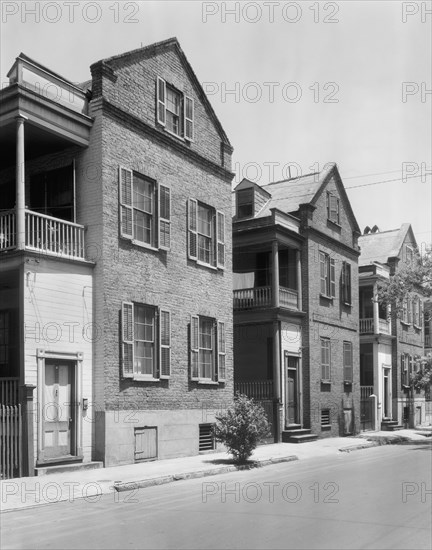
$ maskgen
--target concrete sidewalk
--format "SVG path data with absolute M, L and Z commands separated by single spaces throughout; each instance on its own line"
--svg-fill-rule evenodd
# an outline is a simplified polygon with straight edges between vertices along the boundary
M 378 445 L 407 443 L 416 444 L 428 444 L 432 443 L 431 430 L 401 430 L 397 432 L 368 432 L 356 437 L 342 437 L 322 439 L 302 444 L 282 443 L 259 446 L 254 452 L 249 463 L 240 467 L 236 466 L 229 455 L 224 452 L 207 453 L 189 457 L 161 460 L 107 468 L 81 470 L 59 473 L 54 473 L 39 477 L 18 478 L 0 481 L 1 511 L 3 512 L 65 501 L 73 502 L 78 499 L 83 499 L 88 502 L 96 502 L 105 494 L 114 494 L 114 498 L 119 498 L 119 492 L 177 481 L 220 474 L 248 468 L 261 467 L 273 464 L 322 456 L 336 456 L 340 454 Z

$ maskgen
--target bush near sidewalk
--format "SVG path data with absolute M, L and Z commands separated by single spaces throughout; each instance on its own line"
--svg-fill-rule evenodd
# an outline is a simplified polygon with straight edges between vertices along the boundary
M 270 427 L 263 407 L 252 399 L 240 393 L 236 393 L 233 406 L 229 408 L 226 412 L 216 415 L 216 424 L 214 425 L 213 432 L 216 440 L 223 443 L 234 458 L 237 463 L 241 464 L 246 462 L 261 439 L 269 435 L 270 431 Z

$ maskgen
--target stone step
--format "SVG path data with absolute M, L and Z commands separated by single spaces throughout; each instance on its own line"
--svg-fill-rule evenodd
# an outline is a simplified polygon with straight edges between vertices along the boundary
M 311 429 L 299 428 L 297 429 L 287 429 L 282 431 L 282 440 L 283 442 L 287 442 L 290 438 L 294 436 L 304 435 L 308 435 L 311 433 Z
M 91 461 L 93 462 L 55 464 L 48 466 L 40 466 L 35 468 L 35 476 L 43 476 L 53 474 L 70 472 L 83 470 L 96 469 L 103 468 L 103 462 L 95 461 Z
M 286 442 L 291 443 L 298 443 L 296 444 L 302 443 L 309 442 L 317 440 L 318 436 L 315 434 L 308 433 L 310 434 L 294 435 L 290 436 L 287 440 Z
M 404 425 L 399 425 L 397 421 L 383 421 L 381 424 L 381 430 L 386 431 L 395 431 L 404 429 Z

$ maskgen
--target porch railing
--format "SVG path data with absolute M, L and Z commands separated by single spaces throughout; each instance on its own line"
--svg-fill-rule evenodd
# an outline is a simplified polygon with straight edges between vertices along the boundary
M 15 405 L 19 404 L 19 378 L 15 377 L 10 377 L 8 378 L 0 378 L 0 405 Z
M 374 391 L 374 387 L 372 386 L 360 386 L 360 398 L 363 399 L 367 399 L 372 395 Z
M 235 382 L 234 387 L 236 392 L 238 391 L 250 397 L 252 397 L 258 400 L 273 399 L 273 380 L 255 380 L 253 381 L 243 381 Z
M 85 255 L 84 226 L 28 210 L 25 210 L 25 245 L 26 249 L 40 251 L 49 254 L 75 258 L 84 259 Z M 16 247 L 16 230 L 15 211 L 10 211 L 0 214 L 0 250 L 6 250 Z
M 374 318 L 365 318 L 360 320 L 360 334 L 368 334 L 374 333 Z M 390 324 L 387 320 L 383 319 L 379 319 L 378 332 L 384 334 L 390 334 Z
M 268 307 L 272 306 L 272 286 L 265 286 L 263 287 L 259 287 L 233 290 L 234 304 L 234 309 L 240 310 L 257 308 Z M 281 307 L 292 309 L 298 309 L 298 291 L 282 287 L 279 287 L 279 303 Z
M 244 289 L 234 290 L 234 309 L 247 309 L 272 306 L 272 292 L 270 286 L 266 286 L 264 287 L 260 287 Z

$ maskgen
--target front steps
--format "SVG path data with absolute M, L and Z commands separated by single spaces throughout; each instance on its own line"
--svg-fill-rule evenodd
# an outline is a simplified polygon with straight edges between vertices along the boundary
M 286 429 L 282 431 L 282 442 L 291 443 L 303 443 L 307 442 L 314 441 L 319 437 L 314 434 L 312 434 L 310 429 L 301 428 L 301 424 L 294 424 L 296 425 L 291 425 Z
M 103 467 L 103 462 L 95 461 L 90 462 L 80 462 L 70 463 L 56 464 L 48 466 L 40 466 L 35 468 L 35 476 L 43 476 L 51 474 L 64 473 L 69 472 L 86 470 L 91 469 L 98 469 Z
M 404 429 L 404 426 L 397 423 L 399 422 L 391 420 L 383 420 L 381 423 L 381 430 L 386 431 L 391 431 L 391 432 Z

